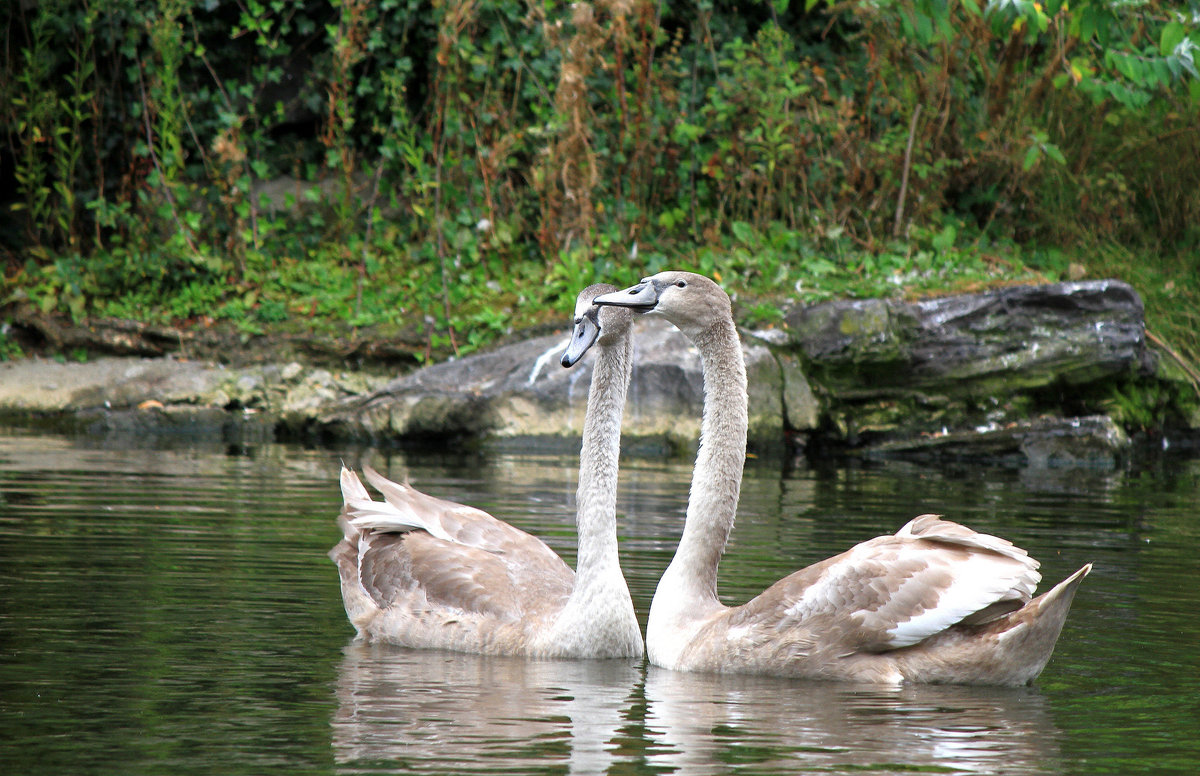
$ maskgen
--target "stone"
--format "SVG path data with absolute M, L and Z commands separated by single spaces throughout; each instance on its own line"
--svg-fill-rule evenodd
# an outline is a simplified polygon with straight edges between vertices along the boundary
M 793 346 L 803 354 L 810 377 L 837 398 L 854 399 L 922 393 L 975 397 L 1059 383 L 1082 384 L 1136 369 L 1144 353 L 1143 307 L 1139 295 L 1126 283 L 1110 280 L 1003 288 L 976 294 L 951 296 L 911 303 L 895 300 L 834 301 L 795 310 L 785 318 Z
M 839 300 L 794 310 L 785 319 L 791 349 L 799 358 L 800 368 L 823 403 L 823 441 L 852 447 L 888 449 L 947 433 L 960 441 L 974 437 L 985 455 L 992 444 L 974 430 L 1024 421 L 1042 414 L 1069 415 L 1076 405 L 1100 409 L 1103 386 L 1137 378 L 1148 371 L 1142 301 L 1127 283 L 1105 280 L 1013 287 L 913 302 L 897 300 Z
M 416 438 L 442 436 L 487 436 L 496 438 L 555 437 L 574 444 L 581 434 L 593 359 L 590 353 L 568 371 L 557 363 L 568 342 L 568 331 L 517 343 L 450 362 L 436 364 L 398 378 L 368 396 L 349 397 L 318 417 L 317 426 L 342 433 L 370 438 L 393 435 Z M 679 331 L 666 322 L 650 318 L 636 322 L 633 370 L 622 434 L 628 440 L 660 440 L 673 449 L 693 449 L 698 441 L 703 404 L 702 372 L 699 354 Z M 783 431 L 783 382 L 780 366 L 766 345 L 748 341 L 744 345 L 750 389 L 750 437 L 761 446 L 778 445 Z
M 1185 440 L 1200 424 L 1200 394 L 1192 368 L 1160 344 L 1147 348 L 1140 299 L 1128 284 L 1109 280 L 1009 288 L 914 302 L 843 299 L 791 311 L 783 328 L 741 333 L 749 380 L 750 452 L 774 452 L 789 443 L 886 455 L 1012 458 L 1041 468 L 1119 460 L 1130 443 L 1122 428 L 1155 429 L 1166 418 L 1178 423 L 1170 438 Z M 161 432 L 186 439 L 213 425 L 219 439 L 244 440 L 276 436 L 370 441 L 476 439 L 528 449 L 578 448 L 591 372 L 591 354 L 570 370 L 558 364 L 570 333 L 565 329 L 389 377 L 346 367 L 362 350 L 346 345 L 340 362 L 292 360 L 290 350 L 276 362 L 257 360 L 228 365 L 181 358 L 104 357 L 81 363 L 29 359 L 0 363 L 0 416 L 12 418 L 71 418 L 63 425 L 107 434 Z M 641 318 L 635 324 L 635 366 L 622 428 L 627 450 L 683 453 L 695 449 L 700 431 L 703 395 L 700 356 L 682 334 L 661 319 Z
M 964 431 L 948 431 L 885 442 L 873 446 L 869 452 L 873 455 L 905 455 L 909 457 L 1015 459 L 1035 467 L 1073 466 L 1080 465 L 1111 467 L 1129 452 L 1130 440 L 1120 427 L 1108 416 L 1086 416 L 1082 417 L 1043 417 L 1001 425 L 994 424 Z

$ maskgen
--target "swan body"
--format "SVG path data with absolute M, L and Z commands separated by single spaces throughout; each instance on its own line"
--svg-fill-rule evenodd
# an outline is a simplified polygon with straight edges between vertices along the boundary
M 742 672 L 869 682 L 946 682 L 1017 685 L 1033 681 L 1048 661 L 1080 581 L 1091 571 L 1089 563 L 1038 599 L 1032 596 L 1040 578 L 1037 561 L 1009 542 L 928 514 L 915 518 L 895 534 L 868 540 L 841 554 L 789 575 L 743 606 L 727 607 L 717 597 L 717 568 L 734 522 L 746 449 L 747 397 L 744 361 L 728 295 L 712 280 L 690 272 L 663 272 L 625 290 L 596 297 L 596 305 L 616 305 L 666 317 L 692 341 L 701 353 L 705 396 L 701 436 L 682 536 L 673 559 L 661 578 L 652 601 L 646 636 L 647 654 L 652 664 L 682 671 Z
M 339 520 L 344 538 L 329 554 L 338 566 L 345 609 L 360 638 L 420 648 L 437 648 L 477 653 L 572 658 L 641 657 L 644 645 L 630 594 L 618 561 L 615 509 L 621 419 L 632 367 L 631 313 L 591 306 L 591 298 L 614 287 L 595 285 L 581 292 L 576 308 L 574 333 L 561 362 L 570 367 L 595 343 L 596 354 L 584 425 L 577 496 L 578 559 L 576 573 L 541 540 L 475 508 L 435 498 L 364 467 L 366 480 L 384 495 L 384 501 L 374 501 L 355 474 L 343 466 L 340 479 L 344 504 Z

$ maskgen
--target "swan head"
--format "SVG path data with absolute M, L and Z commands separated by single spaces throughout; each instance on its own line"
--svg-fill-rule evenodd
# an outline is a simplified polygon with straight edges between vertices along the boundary
M 561 359 L 562 367 L 572 367 L 598 341 L 603 347 L 613 344 L 623 337 L 629 336 L 632 324 L 632 314 L 630 310 L 616 307 L 603 307 L 593 304 L 593 299 L 600 295 L 617 291 L 616 286 L 600 283 L 588 286 L 578 295 L 574 313 L 574 327 L 571 340 Z
M 648 314 L 661 315 L 690 337 L 706 330 L 722 321 L 732 320 L 731 300 L 716 282 L 702 275 L 681 271 L 665 271 L 644 279 L 630 288 L 597 296 L 592 303 L 599 306 L 618 306 Z

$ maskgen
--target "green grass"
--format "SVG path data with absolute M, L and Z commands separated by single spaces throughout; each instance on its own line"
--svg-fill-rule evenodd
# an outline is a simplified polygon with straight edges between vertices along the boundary
M 636 260 L 630 260 L 625 247 L 605 244 L 604 253 L 590 256 L 577 251 L 544 263 L 535 257 L 503 261 L 478 248 L 467 259 L 437 260 L 419 246 L 371 251 L 364 261 L 347 261 L 344 250 L 317 248 L 304 258 L 258 256 L 239 281 L 230 284 L 225 276 L 186 265 L 176 276 L 144 278 L 140 283 L 112 284 L 114 257 L 64 258 L 8 276 L 1 299 L 74 318 L 127 318 L 186 327 L 225 322 L 248 334 L 304 332 L 319 335 L 369 329 L 374 337 L 401 337 L 435 360 L 485 347 L 515 332 L 548 325 L 565 325 L 579 287 L 599 279 L 623 285 L 665 268 L 688 269 L 718 278 L 736 299 L 735 309 L 743 326 L 760 327 L 778 325 L 783 308 L 837 298 L 915 298 L 976 291 L 1010 284 L 1048 282 L 1076 278 L 1119 278 L 1132 284 L 1144 298 L 1148 331 L 1154 339 L 1192 365 L 1200 361 L 1200 260 L 1185 250 L 1170 254 L 1100 243 L 1073 251 L 980 239 L 956 228 L 920 232 L 870 251 L 841 236 L 819 238 L 780 228 L 760 232 L 740 224 L 720 246 L 642 244 Z M 121 256 L 121 265 L 136 266 L 136 260 Z M 10 347 L 0 352 L 12 358 L 20 352 Z

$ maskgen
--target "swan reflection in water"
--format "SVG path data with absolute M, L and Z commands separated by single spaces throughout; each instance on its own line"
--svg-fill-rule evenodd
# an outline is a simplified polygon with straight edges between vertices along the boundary
M 371 766 L 402 765 L 405 770 L 446 772 L 543 770 L 550 764 L 564 763 L 571 774 L 603 773 L 617 760 L 614 739 L 628 722 L 624 714 L 633 705 L 642 677 L 640 659 L 584 660 L 535 660 L 420 650 L 355 642 L 346 647 L 337 685 L 338 708 L 332 721 L 334 757 L 345 771 Z
M 649 665 L 645 679 L 646 735 L 651 742 L 648 763 L 657 772 L 696 774 L 735 771 L 750 764 L 757 772 L 768 766 L 775 772 L 864 770 L 873 773 L 909 772 L 926 768 L 973 774 L 1047 774 L 1061 772 L 1058 737 L 1047 702 L 1036 688 L 999 688 L 946 685 L 884 685 L 792 680 L 758 676 L 720 675 L 676 672 Z
M 561 770 L 574 774 L 597 774 L 611 771 L 686 774 L 866 770 L 872 773 L 899 773 L 925 768 L 971 774 L 1050 774 L 1062 771 L 1058 732 L 1047 701 L 1038 689 L 920 685 L 895 687 L 746 676 L 674 672 L 628 660 L 566 661 L 494 657 L 353 643 L 346 647 L 337 685 L 338 708 L 333 719 L 333 750 L 342 771 L 369 769 L 442 772 L 515 772 Z

